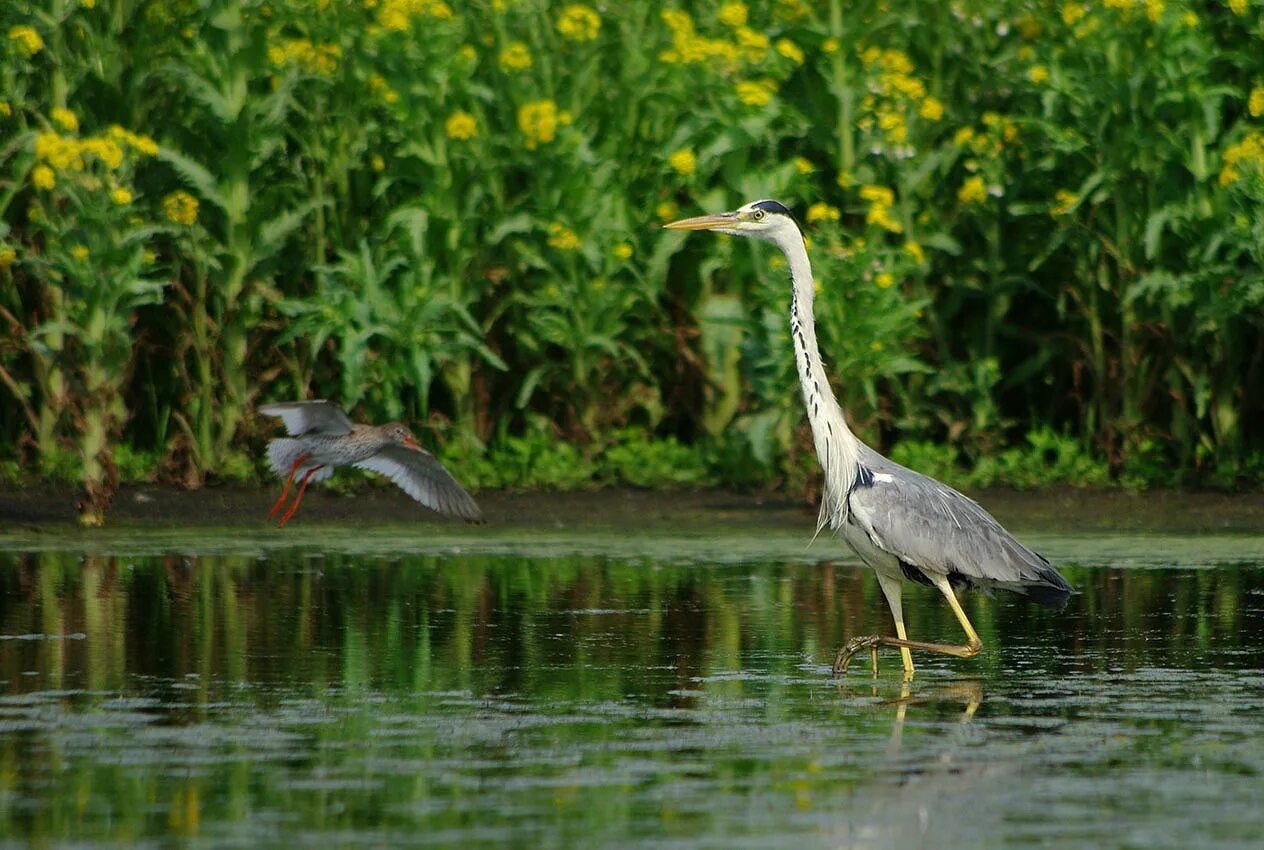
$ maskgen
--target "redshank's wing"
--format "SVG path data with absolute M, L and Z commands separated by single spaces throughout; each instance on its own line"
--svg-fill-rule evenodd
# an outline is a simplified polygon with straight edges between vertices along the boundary
M 260 407 L 259 412 L 265 415 L 279 417 L 283 419 L 288 435 L 299 436 L 311 434 L 342 435 L 352 431 L 354 424 L 337 404 L 323 400 L 304 401 L 268 404 Z
M 424 451 L 415 451 L 398 445 L 388 445 L 369 458 L 353 465 L 384 475 L 420 503 L 443 514 L 474 522 L 482 521 L 481 511 L 473 499 L 434 456 Z

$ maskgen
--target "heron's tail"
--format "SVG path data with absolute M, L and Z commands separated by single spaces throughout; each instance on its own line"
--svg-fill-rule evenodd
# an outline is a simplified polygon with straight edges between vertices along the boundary
M 999 583 L 998 587 L 1023 595 L 1033 602 L 1057 610 L 1064 608 L 1070 595 L 1074 592 L 1072 588 L 1054 567 L 1046 562 L 1038 568 L 1036 577 L 1026 580 Z

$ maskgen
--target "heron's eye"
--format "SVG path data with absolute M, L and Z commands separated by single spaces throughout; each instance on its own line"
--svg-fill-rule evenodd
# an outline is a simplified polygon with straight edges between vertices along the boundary
M 765 215 L 764 211 L 761 209 L 756 209 L 753 214 L 753 218 L 755 221 L 759 221 L 763 219 Z

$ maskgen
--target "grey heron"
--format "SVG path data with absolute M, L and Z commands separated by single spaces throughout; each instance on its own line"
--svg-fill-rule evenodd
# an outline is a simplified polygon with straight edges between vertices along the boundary
M 869 649 L 877 672 L 877 646 L 899 647 L 906 676 L 914 670 L 910 649 L 970 658 L 982 651 L 982 642 L 959 603 L 954 589 L 1006 589 L 1053 608 L 1063 607 L 1072 589 L 1049 561 L 1011 536 L 982 506 L 947 485 L 895 463 L 863 443 L 851 431 L 825 373 L 817 343 L 813 307 L 815 287 L 804 240 L 787 207 L 774 200 L 757 200 L 734 211 L 683 219 L 664 225 L 667 229 L 714 232 L 771 242 L 783 251 L 791 276 L 790 326 L 798 376 L 817 456 L 824 472 L 824 489 L 817 532 L 828 526 L 848 543 L 865 564 L 873 568 L 893 615 L 896 637 L 873 635 L 852 638 L 837 652 L 834 674 L 843 675 L 854 653 Z M 913 581 L 939 589 L 965 632 L 967 643 L 956 645 L 909 640 L 906 632 L 901 601 L 902 581 Z
M 302 473 L 296 497 L 291 507 L 281 518 L 279 526 L 284 526 L 296 512 L 308 485 L 331 477 L 336 467 L 349 465 L 384 475 L 418 502 L 440 513 L 475 522 L 481 520 L 481 512 L 472 498 L 435 457 L 423 449 L 406 426 L 395 422 L 379 426 L 355 424 L 338 405 L 328 401 L 313 400 L 262 405 L 259 409 L 262 414 L 282 418 L 289 437 L 271 439 L 267 449 L 269 463 L 275 474 L 286 477 L 282 494 L 269 513 L 269 518 L 281 510 L 296 477 Z

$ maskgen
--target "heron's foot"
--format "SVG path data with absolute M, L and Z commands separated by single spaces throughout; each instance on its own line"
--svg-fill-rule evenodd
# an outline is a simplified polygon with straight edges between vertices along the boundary
M 852 658 L 856 653 L 868 648 L 871 652 L 874 674 L 878 673 L 877 658 L 877 647 L 885 640 L 879 635 L 852 636 L 837 653 L 833 667 L 833 675 L 837 678 L 845 675 Z

